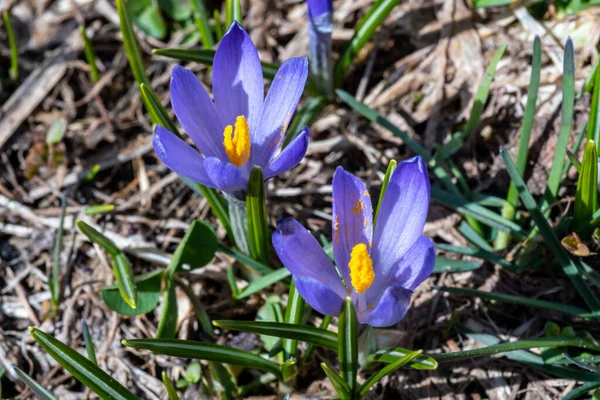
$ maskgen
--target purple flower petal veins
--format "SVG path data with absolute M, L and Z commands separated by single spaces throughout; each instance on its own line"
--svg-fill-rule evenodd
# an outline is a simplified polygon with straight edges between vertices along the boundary
M 302 95 L 308 74 L 307 58 L 293 58 L 283 63 L 274 80 L 265 99 L 262 69 L 258 53 L 249 36 L 238 23 L 234 22 L 223 38 L 216 52 L 213 65 L 213 101 L 202 84 L 192 72 L 179 66 L 174 67 L 171 79 L 171 102 L 177 118 L 198 149 L 197 151 L 180 139 L 174 140 L 162 130 L 156 130 L 154 141 L 158 156 L 165 164 L 178 173 L 207 186 L 219 189 L 240 199 L 244 197 L 251 169 L 256 165 L 262 167 L 266 179 L 288 171 L 299 163 L 306 153 L 310 135 L 306 127 L 292 145 L 277 153 L 292 116 Z
M 371 201 L 365 186 L 359 179 L 340 168 L 336 170 L 333 181 L 333 250 L 337 268 L 341 276 L 337 278 L 331 273 L 333 267 L 314 237 L 294 220 L 283 220 L 273 238 L 274 247 L 283 263 L 291 272 L 299 287 L 299 292 L 312 307 L 327 315 L 338 315 L 342 298 L 349 295 L 355 304 L 359 321 L 377 327 L 391 326 L 403 319 L 409 306 L 412 293 L 417 286 L 430 276 L 435 264 L 435 250 L 430 239 L 422 235 L 430 199 L 429 181 L 425 164 L 419 156 L 400 163 L 390 180 L 382 202 L 375 233 L 372 228 L 372 214 Z M 328 302 L 335 305 L 331 310 L 325 306 Z

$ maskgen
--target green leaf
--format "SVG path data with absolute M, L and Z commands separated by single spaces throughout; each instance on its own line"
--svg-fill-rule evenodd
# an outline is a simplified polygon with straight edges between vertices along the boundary
M 195 62 L 207 65 L 212 66 L 215 53 L 215 50 L 205 49 L 188 49 L 167 48 L 163 49 L 153 49 L 154 54 L 182 61 Z M 270 80 L 274 78 L 280 66 L 271 63 L 261 62 L 264 78 Z
M 594 314 L 578 307 L 550 302 L 541 300 L 492 292 L 487 292 L 464 288 L 450 287 L 439 287 L 438 290 L 462 296 L 478 297 L 484 299 L 501 302 L 524 305 L 539 308 L 550 310 L 582 318 L 593 318 Z
M 561 123 L 553 161 L 549 174 L 546 188 L 541 205 L 541 210 L 546 210 L 550 204 L 554 203 L 559 189 L 565 161 L 566 150 L 571 132 L 573 116 L 575 93 L 575 71 L 573 43 L 569 37 L 566 43 L 564 52 L 563 71 L 562 94 Z
M 303 361 L 305 364 L 310 362 L 315 349 L 316 345 L 312 343 L 310 343 L 303 357 Z M 326 315 L 327 316 L 324 316 L 322 321 L 319 327 L 319 329 L 326 330 L 330 324 L 333 318 L 334 317 L 330 316 Z M 336 342 L 334 347 L 330 347 L 334 350 L 337 350 L 337 334 L 335 337 Z
M 177 0 L 158 0 L 158 4 L 160 5 L 161 9 L 165 11 L 173 20 L 178 21 L 184 21 L 190 19 L 192 16 L 192 7 L 190 3 L 185 1 Z
M 461 221 L 461 222 L 457 228 L 458 232 L 468 241 L 477 247 L 481 249 L 489 252 L 493 252 L 493 248 L 489 245 L 485 238 L 481 236 L 482 234 L 474 229 L 470 224 L 465 221 Z
M 349 43 L 347 44 L 342 53 L 334 68 L 334 74 L 336 82 L 336 86 L 340 86 L 346 72 L 355 58 L 361 50 L 371 38 L 375 31 L 389 15 L 394 7 L 399 4 L 399 0 L 377 0 L 371 7 L 357 25 L 356 31 Z
M 38 344 L 47 352 L 64 368 L 69 372 L 79 381 L 102 398 L 116 400 L 138 400 L 138 398 L 130 392 L 115 379 L 110 376 L 85 357 L 56 339 L 36 328 L 29 327 L 31 334 Z
M 62 249 L 62 242 L 64 223 L 66 208 L 66 195 L 61 196 L 61 210 L 58 229 L 57 230 L 55 238 L 55 243 L 53 255 L 53 263 L 51 276 L 49 278 L 49 285 L 53 308 L 57 308 L 60 301 L 60 279 L 59 275 L 60 269 L 60 256 Z
M 253 258 L 265 264 L 269 262 L 269 250 L 270 236 L 267 224 L 267 215 L 265 195 L 265 185 L 262 170 L 259 166 L 254 166 L 251 171 L 248 186 L 248 191 L 246 197 L 247 226 L 250 246 L 250 252 Z
M 95 205 L 86 207 L 85 212 L 86 215 L 94 215 L 108 213 L 113 211 L 115 207 L 113 204 L 103 204 L 99 205 Z
M 170 339 L 175 337 L 178 319 L 178 307 L 176 295 L 176 287 L 175 282 L 167 277 L 166 277 L 166 286 L 162 298 L 162 302 L 161 315 L 158 326 L 156 336 L 157 339 Z
M 98 68 L 96 64 L 96 55 L 91 42 L 86 33 L 86 29 L 83 25 L 81 28 L 81 35 L 83 42 L 84 48 L 84 52 L 88 66 L 90 67 L 90 76 L 93 83 L 98 82 L 100 77 L 100 73 Z
M 124 340 L 123 345 L 138 349 L 149 350 L 156 354 L 161 354 L 189 359 L 200 359 L 259 369 L 273 374 L 281 379 L 281 373 L 279 367 L 274 363 L 250 352 L 215 344 L 192 341 L 172 339 L 141 339 L 139 340 Z
M 294 325 L 301 329 L 302 318 L 304 314 L 305 302 L 298 291 L 296 290 L 294 282 L 292 280 L 288 294 L 288 298 L 285 313 L 284 321 L 288 324 Z M 284 359 L 287 360 L 291 357 L 296 357 L 297 347 L 297 340 L 287 338 L 283 340 Z
M 67 122 L 65 118 L 61 117 L 55 119 L 49 129 L 46 135 L 46 143 L 49 145 L 54 145 L 59 143 L 62 141 L 64 134 L 66 130 Z
M 275 271 L 267 266 L 261 263 L 242 253 L 230 248 L 226 246 L 221 243 L 217 243 L 217 251 L 218 251 L 231 257 L 240 262 L 245 264 L 253 269 L 257 272 L 261 274 L 266 275 Z
M 18 52 L 16 40 L 12 24 L 8 10 L 3 11 L 3 17 L 6 31 L 7 33 L 10 51 L 11 58 L 9 72 L 10 79 L 14 81 L 18 80 Z
M 345 380 L 332 369 L 325 362 L 321 362 L 321 366 L 323 370 L 326 374 L 328 378 L 331 382 L 336 392 L 339 396 L 341 400 L 348 400 L 352 398 L 351 390 Z
M 593 214 L 598 210 L 598 155 L 595 142 L 590 139 L 586 145 L 581 169 L 578 180 L 574 206 L 574 216 L 572 224 L 574 230 L 585 236 L 590 235 L 590 231 L 588 222 L 592 219 Z
M 258 310 L 256 318 L 257 322 L 274 322 L 281 323 L 284 319 L 283 310 L 280 297 L 277 295 L 273 295 L 268 297 L 263 306 Z M 261 334 L 259 336 L 264 345 L 265 350 L 270 351 L 275 348 L 280 341 L 277 337 Z M 219 321 L 216 321 L 212 324 L 219 323 Z
M 528 190 L 522 178 L 518 173 L 509 155 L 501 149 L 500 151 L 511 179 L 518 191 L 522 201 L 529 212 L 542 235 L 546 243 L 552 251 L 556 260 L 557 260 L 573 284 L 580 295 L 594 314 L 596 319 L 600 321 L 600 302 L 582 277 L 579 271 L 583 268 L 580 261 L 572 259 L 562 245 L 543 214 L 538 207 L 534 199 Z
M 122 251 L 111 240 L 91 226 L 81 220 L 77 220 L 76 224 L 81 232 L 92 242 L 98 244 L 102 248 L 112 257 L 114 257 Z
M 372 386 L 378 382 L 384 377 L 411 362 L 412 360 L 421 355 L 422 351 L 418 350 L 408 354 L 392 363 L 389 364 L 380 370 L 375 374 L 368 379 L 364 384 L 362 384 L 358 390 L 359 398 L 364 397 Z
M 51 392 L 47 390 L 42 386 L 30 377 L 23 371 L 17 367 L 13 365 L 14 370 L 19 377 L 28 388 L 41 400 L 57 400 Z
M 120 252 L 112 257 L 112 265 L 119 292 L 122 298 L 131 308 L 135 309 L 137 306 L 137 291 L 131 264 L 123 252 Z
M 389 163 L 385 174 L 380 193 L 378 201 L 375 215 L 375 219 L 373 223 L 374 228 L 378 219 L 380 208 L 388 185 L 393 173 L 397 166 L 397 162 L 392 159 Z
M 393 363 L 413 353 L 413 350 L 409 350 L 401 348 L 395 348 L 391 349 L 387 349 L 381 350 L 369 356 L 368 361 L 369 365 L 374 362 Z M 407 364 L 409 368 L 421 370 L 433 370 L 438 368 L 438 362 L 430 356 L 422 355 L 418 355 Z
M 522 123 L 515 165 L 520 175 L 524 175 L 528 157 L 529 143 L 536 111 L 536 105 L 540 81 L 541 61 L 542 52 L 540 39 L 537 35 L 534 41 L 534 45 L 532 63 L 532 70 L 528 90 L 528 96 Z M 514 219 L 515 209 L 519 200 L 519 195 L 514 185 L 511 182 L 506 199 L 508 203 L 503 207 L 501 215 L 510 220 Z M 507 247 L 510 240 L 510 235 L 504 231 L 499 231 L 495 244 L 495 248 L 499 250 Z
M 152 89 L 151 86 L 145 83 L 141 83 L 139 86 L 141 95 L 144 103 L 148 105 L 148 111 L 151 116 L 153 121 L 157 121 L 157 123 L 176 135 L 182 137 L 177 127 L 160 101 Z
M 475 270 L 480 268 L 482 264 L 476 261 L 451 259 L 442 257 L 436 257 L 435 262 L 435 267 L 432 273 L 449 273 L 470 271 Z
M 88 357 L 95 365 L 99 365 L 98 364 L 95 351 L 93 341 L 89 332 L 89 330 L 85 319 L 82 319 L 81 323 L 81 327 L 85 344 L 86 349 Z
M 325 329 L 309 326 L 291 323 L 266 322 L 260 321 L 217 320 L 219 321 L 213 321 L 214 326 L 224 329 L 246 332 L 250 332 L 261 335 L 266 335 L 310 343 L 326 348 L 334 350 L 338 348 L 337 335 Z
M 135 277 L 135 281 L 137 289 L 137 307 L 133 308 L 123 299 L 117 285 L 107 286 L 101 290 L 101 294 L 104 301 L 110 309 L 122 315 L 133 316 L 144 314 L 152 311 L 158 303 L 160 296 L 162 269 L 157 270 Z
M 199 363 L 195 362 L 189 365 L 186 369 L 184 376 L 185 380 L 190 383 L 197 383 L 200 381 L 201 377 L 201 367 Z
M 562 397 L 562 400 L 571 400 L 579 398 L 584 395 L 593 390 L 600 388 L 600 381 L 596 382 L 591 382 L 583 385 L 569 392 L 569 393 Z
M 192 7 L 194 11 L 194 19 L 199 31 L 203 46 L 206 49 L 210 49 L 215 45 L 209 22 L 209 14 L 205 4 L 204 0 L 190 0 Z
M 176 250 L 167 268 L 170 276 L 177 272 L 187 272 L 204 266 L 210 262 L 214 257 L 217 247 L 217 238 L 213 228 L 208 223 L 198 220 L 194 220 Z
M 259 292 L 264 289 L 288 277 L 292 274 L 286 268 L 282 268 L 271 272 L 249 283 L 248 286 L 238 293 L 234 293 L 234 299 L 240 300 L 246 298 L 255 293 Z
M 505 259 L 499 256 L 489 252 L 479 249 L 468 247 L 456 246 L 443 243 L 435 243 L 435 247 L 440 250 L 457 253 L 474 257 L 496 264 L 498 264 L 508 269 L 515 269 L 514 265 Z
M 351 396 L 356 391 L 356 380 L 358 365 L 358 325 L 356 313 L 354 306 L 350 298 L 346 298 L 344 304 L 342 312 L 339 318 L 338 327 L 338 359 L 341 372 L 340 374 L 350 389 Z
M 163 371 L 161 375 L 164 384 L 168 394 L 169 400 L 179 400 L 179 397 L 175 388 L 165 372 Z
M 154 6 L 150 1 L 150 4 L 139 13 L 133 16 L 136 25 L 146 34 L 158 39 L 164 39 L 167 34 L 167 27 L 165 21 L 158 8 Z

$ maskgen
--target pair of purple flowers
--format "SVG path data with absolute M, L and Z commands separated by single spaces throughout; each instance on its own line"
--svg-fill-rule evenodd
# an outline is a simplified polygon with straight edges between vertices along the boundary
M 313 308 L 324 314 L 339 316 L 344 298 L 351 297 L 356 307 L 359 321 L 378 327 L 393 325 L 403 318 L 408 308 L 412 292 L 432 272 L 435 255 L 431 241 L 422 234 L 429 203 L 429 183 L 426 168 L 421 158 L 416 157 L 399 164 L 390 181 L 374 228 L 371 200 L 365 185 L 356 177 L 338 167 L 333 180 L 333 248 L 336 268 L 313 236 L 294 219 L 281 220 L 273 237 L 273 245 L 282 262 L 291 272 L 298 291 Z M 174 68 L 171 80 L 171 101 L 176 116 L 200 152 L 161 126 L 155 129 L 153 143 L 157 155 L 170 169 L 192 180 L 239 198 L 244 198 L 252 166 L 263 168 L 265 180 L 283 173 L 298 165 L 307 151 L 310 135 L 307 127 L 288 145 L 277 154 L 290 120 L 302 94 L 308 73 L 307 58 L 293 58 L 284 62 L 275 77 L 265 99 L 263 76 L 257 51 L 250 38 L 238 23 L 234 23 L 225 35 L 215 54 L 213 69 L 213 101 L 193 73 L 179 66 Z

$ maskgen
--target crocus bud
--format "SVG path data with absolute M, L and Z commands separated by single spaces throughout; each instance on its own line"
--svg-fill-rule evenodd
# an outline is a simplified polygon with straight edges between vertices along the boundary
M 308 11 L 309 37 L 309 48 L 310 70 L 314 81 L 321 94 L 326 96 L 331 99 L 333 98 L 334 89 L 333 84 L 333 75 L 332 44 L 331 35 L 333 28 L 333 4 L 332 0 L 307 0 Z

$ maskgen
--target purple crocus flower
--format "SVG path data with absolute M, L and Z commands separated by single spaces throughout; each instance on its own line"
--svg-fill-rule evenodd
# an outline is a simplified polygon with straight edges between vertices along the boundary
M 307 0 L 308 14 L 309 48 L 310 68 L 313 79 L 322 94 L 332 99 L 334 98 L 333 73 L 332 42 L 331 36 L 333 29 L 333 0 Z
M 422 234 L 429 206 L 430 188 L 426 166 L 420 157 L 414 157 L 399 164 L 391 178 L 381 204 L 374 232 L 371 199 L 365 185 L 355 176 L 338 167 L 333 178 L 333 250 L 336 268 L 317 241 L 308 231 L 292 218 L 281 220 L 273 237 L 273 244 L 282 262 L 291 272 L 297 289 L 303 298 L 316 310 L 326 315 L 336 316 L 340 314 L 344 297 L 351 297 L 357 311 L 358 320 L 362 323 L 377 327 L 387 327 L 395 324 L 403 318 L 409 306 L 413 290 L 430 275 L 434 267 L 435 253 L 431 240 Z
M 237 198 L 244 198 L 252 166 L 262 167 L 265 180 L 288 171 L 299 163 L 305 155 L 311 137 L 307 127 L 287 146 L 277 154 L 288 125 L 303 92 L 308 72 L 308 62 L 306 57 L 292 58 L 283 63 L 277 73 L 265 99 L 263 75 L 258 53 L 249 36 L 238 23 L 234 22 L 225 35 L 216 51 L 213 64 L 212 75 L 214 102 L 209 96 L 203 85 L 192 72 L 180 66 L 175 66 L 172 72 L 170 92 L 171 102 L 177 118 L 200 152 L 163 127 L 158 125 L 154 132 L 153 145 L 156 153 L 162 162 L 175 172 L 203 185 L 218 189 Z

